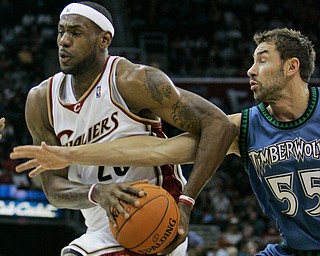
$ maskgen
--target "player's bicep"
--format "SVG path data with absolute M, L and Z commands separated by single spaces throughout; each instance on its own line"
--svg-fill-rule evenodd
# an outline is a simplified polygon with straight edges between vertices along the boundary
M 26 121 L 28 129 L 33 139 L 33 143 L 36 145 L 40 145 L 42 141 L 46 141 L 50 145 L 58 145 L 57 140 L 53 131 L 53 129 L 49 123 L 48 113 L 47 106 L 47 86 L 46 82 L 44 82 L 37 87 L 32 88 L 28 94 L 26 102 L 25 113 Z
M 134 65 L 134 68 L 131 68 L 127 77 L 123 78 L 124 77 L 119 78 L 118 88 L 121 94 L 125 100 L 130 109 L 138 113 L 142 111 L 147 109 L 156 112 L 164 108 L 167 109 L 171 109 L 176 102 L 180 95 L 178 90 L 173 84 L 169 77 L 165 73 L 160 70 L 151 67 Z
M 46 81 L 36 87 L 32 88 L 28 94 L 26 103 L 25 112 L 26 120 L 28 128 L 33 140 L 33 145 L 40 145 L 43 140 L 49 145 L 60 145 L 60 143 L 56 136 L 52 127 L 49 122 L 47 106 L 47 87 Z M 60 176 L 67 177 L 67 169 L 63 170 L 53 171 L 43 173 L 41 176 L 43 184 L 44 184 L 49 180 L 49 176 Z M 50 180 L 45 188 L 49 188 L 52 183 Z
M 182 89 L 175 86 L 168 76 L 159 70 L 153 69 L 149 70 L 146 70 L 145 79 L 145 84 L 149 97 L 146 97 L 146 107 L 154 113 L 159 116 L 168 123 L 184 131 L 187 131 L 193 133 L 199 133 L 203 125 L 202 121 L 215 112 L 217 114 L 216 107 L 208 101 L 201 97 L 191 92 Z

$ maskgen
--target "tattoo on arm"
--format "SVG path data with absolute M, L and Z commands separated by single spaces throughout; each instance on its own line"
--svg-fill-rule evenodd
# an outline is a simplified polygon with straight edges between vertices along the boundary
M 152 98 L 160 104 L 162 104 L 162 103 L 164 99 L 165 98 L 169 99 L 172 93 L 171 90 L 172 90 L 172 86 L 168 83 L 165 81 L 163 81 L 163 74 L 156 72 L 155 73 L 153 69 L 148 69 L 146 70 L 145 79 L 145 84 L 147 92 L 150 93 Z
M 187 131 L 194 130 L 198 130 L 200 126 L 200 122 L 204 118 L 199 115 L 198 116 L 196 111 L 190 111 L 187 106 L 183 101 L 179 100 L 173 106 L 171 116 L 174 122 L 178 124 L 180 128 Z
M 181 96 L 177 100 L 172 106 L 172 111 L 170 115 L 173 121 L 176 125 L 175 126 L 185 131 L 199 131 L 203 121 L 208 117 L 213 114 L 206 104 L 203 104 L 199 97 L 198 97 L 193 94 L 186 93 L 181 91 Z M 165 100 L 170 100 L 173 96 L 173 92 L 174 88 L 172 84 L 164 79 L 164 75 L 160 72 L 155 71 L 152 67 L 145 70 L 145 85 L 147 93 L 150 94 L 152 99 L 157 102 L 161 105 L 163 105 Z

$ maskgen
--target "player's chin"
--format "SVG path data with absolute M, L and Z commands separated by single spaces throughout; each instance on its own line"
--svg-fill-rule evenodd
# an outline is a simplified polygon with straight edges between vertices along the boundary
M 63 73 L 68 74 L 72 74 L 73 72 L 73 67 L 69 65 L 68 65 L 65 63 L 61 63 L 61 60 L 60 62 L 60 68 Z

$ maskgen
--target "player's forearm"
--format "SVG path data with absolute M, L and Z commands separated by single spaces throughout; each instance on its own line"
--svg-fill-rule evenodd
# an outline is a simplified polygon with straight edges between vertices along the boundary
M 195 163 L 191 174 L 188 180 L 188 183 L 183 193 L 192 197 L 196 199 L 203 188 L 212 177 L 219 166 L 224 159 L 230 145 L 234 138 L 236 134 L 236 128 L 232 122 L 223 115 L 218 113 L 214 120 L 214 124 L 210 126 L 205 127 L 202 131 L 197 152 Z
M 84 145 L 69 148 L 71 162 L 84 165 L 100 165 L 123 166 L 155 166 L 169 163 L 174 164 L 192 162 L 195 156 L 195 149 L 197 145 L 197 139 L 189 135 L 186 134 L 169 139 L 164 139 L 148 136 L 133 136 L 97 144 Z
M 41 173 L 41 178 L 44 190 L 47 197 L 51 204 L 58 208 L 65 208 L 72 209 L 76 210 L 89 208 L 93 206 L 91 202 L 88 199 L 89 185 L 85 185 L 70 181 L 60 176 L 54 174 L 55 171 L 51 171 L 49 172 L 45 172 Z M 60 175 L 60 170 L 56 172 Z

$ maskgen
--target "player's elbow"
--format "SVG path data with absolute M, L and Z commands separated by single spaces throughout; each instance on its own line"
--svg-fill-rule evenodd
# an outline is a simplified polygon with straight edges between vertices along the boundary
M 220 136 L 221 137 L 225 139 L 223 140 L 230 142 L 230 143 L 233 141 L 237 134 L 237 130 L 238 130 L 236 126 L 227 116 L 223 115 L 220 115 L 215 121 L 214 126 Z

